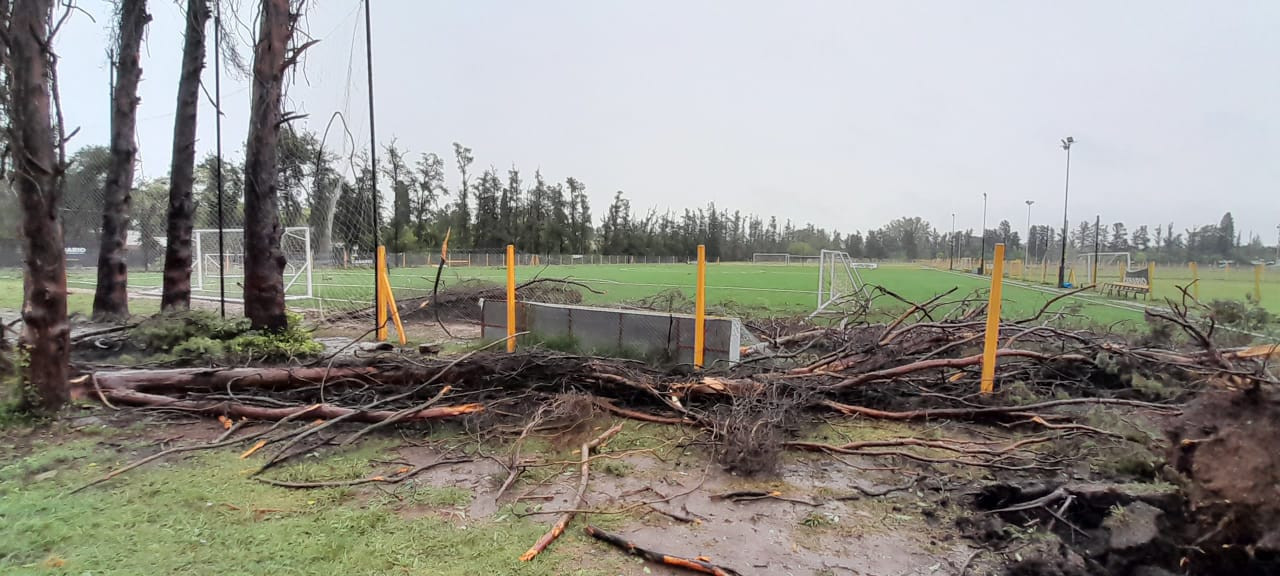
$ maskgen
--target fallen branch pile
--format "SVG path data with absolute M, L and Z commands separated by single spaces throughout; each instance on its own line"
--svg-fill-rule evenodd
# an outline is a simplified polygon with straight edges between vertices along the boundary
M 1069 397 L 1031 404 L 1010 402 L 1007 395 L 977 397 L 982 323 L 972 311 L 944 316 L 933 310 L 940 298 L 915 306 L 888 325 L 798 330 L 793 339 L 783 334 L 771 339 L 807 350 L 801 356 L 773 350 L 790 361 L 751 362 L 722 373 L 690 376 L 661 371 L 639 364 L 527 350 L 514 354 L 472 352 L 448 362 L 389 353 L 366 360 L 328 358 L 306 367 L 102 371 L 81 380 L 85 394 L 110 405 L 261 421 L 284 421 L 304 415 L 317 421 L 263 440 L 279 448 L 263 469 L 281 462 L 306 443 L 327 442 L 350 431 L 334 428 L 343 421 L 367 425 L 345 436 L 345 444 L 386 425 L 466 417 L 497 422 L 506 417 L 527 417 L 545 404 L 567 396 L 586 397 L 591 405 L 622 418 L 703 428 L 720 444 L 737 448 L 721 452 L 724 459 L 768 459 L 767 451 L 788 449 L 905 458 L 923 462 L 1016 469 L 1053 467 L 1055 462 L 1034 452 L 1033 446 L 1069 434 L 1119 435 L 1076 421 L 1082 407 L 1102 404 L 1171 413 L 1176 407 L 1136 400 L 1127 383 L 1137 376 L 1196 385 L 1209 383 L 1237 388 L 1278 384 L 1267 368 L 1268 355 L 1221 349 L 1178 307 L 1157 317 L 1181 328 L 1195 347 L 1183 348 L 1132 345 L 1119 338 L 1055 327 L 1042 321 L 1049 304 L 1032 318 L 1001 324 L 996 389 L 1029 390 L 1037 397 Z M 885 420 L 962 420 L 1023 429 L 1030 434 L 1015 440 L 971 441 L 907 438 L 869 443 L 828 444 L 787 438 L 800 413 L 822 412 Z

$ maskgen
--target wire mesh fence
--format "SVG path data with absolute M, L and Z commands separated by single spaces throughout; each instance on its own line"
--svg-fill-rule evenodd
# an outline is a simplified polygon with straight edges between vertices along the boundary
M 287 307 L 316 327 L 330 324 L 373 327 L 375 316 L 375 250 L 379 243 L 394 243 L 387 213 L 380 214 L 359 165 L 350 178 L 327 174 L 281 174 L 279 191 Z M 529 253 L 517 251 L 516 273 L 520 300 L 538 303 L 692 315 L 696 283 L 695 255 Z M 505 255 L 502 250 L 450 250 L 442 268 L 440 247 L 416 241 L 417 248 L 387 255 L 388 278 L 408 331 L 430 326 L 464 337 L 478 337 L 484 320 L 480 302 L 505 300 Z M 196 173 L 192 276 L 193 307 L 211 309 L 226 307 L 228 315 L 240 315 L 246 250 L 243 239 L 243 177 L 237 166 L 224 165 L 221 219 L 215 158 L 200 163 Z M 818 257 L 760 255 L 747 262 L 711 262 L 707 273 L 708 314 L 746 318 L 806 315 L 818 307 Z M 106 161 L 105 150 L 89 148 L 78 153 L 67 175 L 63 217 L 71 311 L 88 314 L 96 287 Z M 151 315 L 159 310 L 168 205 L 168 182 L 162 178 L 137 181 L 133 195 L 132 217 L 126 240 L 131 313 Z M 1253 300 L 1272 310 L 1280 310 L 1280 269 L 1273 263 L 1219 261 L 1156 264 L 1151 280 L 1153 300 L 1176 295 L 1176 285 L 1194 285 L 1200 299 Z M 22 282 L 16 199 L 6 187 L 0 194 L 0 220 L 6 220 L 0 240 L 0 281 L 9 311 L 21 308 Z M 1125 270 L 1145 266 L 1142 254 L 1087 259 L 1071 252 L 1065 274 L 1077 284 L 1123 281 Z M 1011 278 L 1033 283 L 1056 284 L 1059 264 L 1055 258 L 1041 257 L 1029 261 L 1013 258 L 1004 269 Z M 981 260 L 966 258 L 932 260 L 936 268 L 976 269 Z M 419 332 L 412 339 L 432 338 L 434 333 Z M 654 332 L 658 341 L 670 335 Z

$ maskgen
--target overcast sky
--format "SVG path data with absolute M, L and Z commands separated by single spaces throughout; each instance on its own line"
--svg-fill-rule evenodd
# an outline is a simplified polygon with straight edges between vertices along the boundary
M 1026 200 L 1034 200 L 1033 222 L 1061 225 L 1065 157 L 1058 140 L 1073 135 L 1070 218 L 1151 224 L 1174 222 L 1178 230 L 1234 212 L 1238 230 L 1275 242 L 1280 208 L 1280 2 L 1099 1 L 913 2 L 883 1 L 468 1 L 374 0 L 372 23 L 378 139 L 447 156 L 453 183 L 451 141 L 471 146 L 479 167 L 540 169 L 549 180 L 576 176 L 587 184 L 597 217 L 615 190 L 623 190 L 637 208 L 681 209 L 714 201 L 719 206 L 847 231 L 868 229 L 903 215 L 921 215 L 940 229 L 980 227 L 983 192 L 989 194 L 989 226 L 1008 218 L 1019 231 L 1026 226 Z M 305 25 L 320 40 L 288 93 L 289 108 L 311 114 L 306 123 L 320 132 L 334 110 L 345 113 L 356 143 L 332 136 L 328 145 L 368 147 L 363 14 L 356 0 L 312 0 Z M 168 170 L 184 1 L 152 0 L 138 116 L 143 175 L 163 176 Z M 109 2 L 82 2 L 98 21 L 77 15 L 58 41 L 67 123 L 81 128 L 75 145 L 106 144 L 108 132 L 107 61 Z M 249 95 L 246 79 L 223 75 L 224 149 L 242 155 Z M 200 152 L 214 149 L 212 105 L 202 102 Z M 236 34 L 247 41 L 252 31 L 238 25 Z M 205 78 L 212 94 L 212 65 Z

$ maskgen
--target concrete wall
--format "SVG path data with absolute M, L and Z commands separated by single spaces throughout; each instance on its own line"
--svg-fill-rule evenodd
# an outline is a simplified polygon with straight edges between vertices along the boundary
M 542 303 L 517 302 L 517 331 L 527 331 L 540 339 L 571 338 L 582 352 L 669 359 L 673 363 L 693 363 L 694 315 Z M 716 362 L 737 362 L 744 335 L 741 323 L 737 318 L 707 317 L 705 327 L 706 346 L 704 356 L 705 365 L 709 366 Z M 506 301 L 484 300 L 482 304 L 482 339 L 499 339 L 506 336 Z

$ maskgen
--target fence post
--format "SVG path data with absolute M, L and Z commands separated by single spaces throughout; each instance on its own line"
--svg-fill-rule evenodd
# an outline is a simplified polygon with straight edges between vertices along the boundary
M 1189 263 L 1189 265 L 1192 276 L 1192 287 L 1193 295 L 1197 300 L 1200 298 L 1199 283 L 1198 266 L 1197 262 L 1193 261 Z
M 1255 283 L 1254 290 L 1254 294 L 1255 304 L 1261 304 L 1261 284 L 1264 264 L 1255 264 L 1254 269 L 1254 279 Z
M 514 352 L 516 348 L 515 336 L 516 332 L 516 316 L 515 249 L 513 243 L 506 246 L 506 264 L 507 268 L 506 289 L 506 305 L 507 340 L 506 347 L 508 352 Z
M 1154 261 L 1148 261 L 1148 277 L 1147 281 L 1148 285 L 1148 299 L 1154 292 L 1154 275 L 1155 265 Z
M 384 272 L 385 246 L 379 245 L 376 250 L 375 255 L 375 275 L 376 293 L 374 298 L 376 310 L 376 339 L 381 342 L 386 341 L 388 336 L 387 323 L 387 309 L 382 300 L 381 296 L 381 292 L 384 280 L 383 276 Z
M 705 293 L 706 269 L 705 246 L 700 244 L 697 248 L 697 263 L 695 309 L 694 342 L 694 365 L 699 368 L 703 367 L 704 361 L 705 337 Z
M 1002 291 L 1002 276 L 1004 260 L 1005 247 L 1003 243 L 996 243 L 994 249 L 994 256 L 992 264 L 993 270 L 989 295 L 981 377 L 981 393 L 986 394 L 992 393 L 994 389 L 994 375 L 997 358 L 996 354 L 999 332 Z

